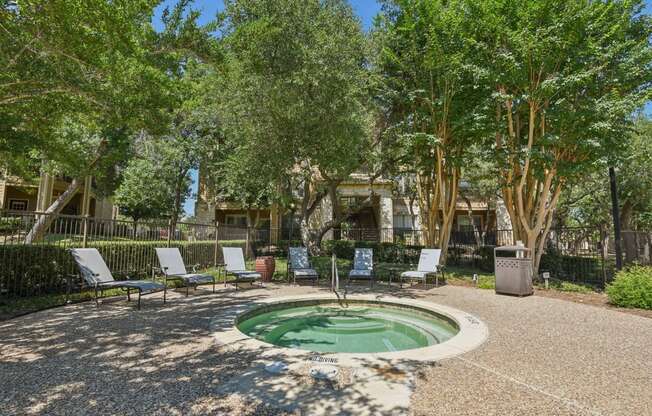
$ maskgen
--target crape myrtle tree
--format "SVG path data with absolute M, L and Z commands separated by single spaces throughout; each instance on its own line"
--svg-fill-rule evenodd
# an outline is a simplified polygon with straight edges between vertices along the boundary
M 384 134 L 394 137 L 394 149 L 404 155 L 400 164 L 405 172 L 415 175 L 417 200 L 421 215 L 425 244 L 431 247 L 440 247 L 445 260 L 453 223 L 461 178 L 474 144 L 481 141 L 487 94 L 487 84 L 485 70 L 474 61 L 478 53 L 476 44 L 471 36 L 474 22 L 470 18 L 465 1 L 416 0 L 388 0 L 383 3 L 383 14 L 377 21 L 374 37 L 377 50 L 377 61 L 375 68 L 384 84 L 379 95 L 381 107 L 385 109 L 389 124 Z
M 650 37 L 652 25 L 649 17 L 641 14 L 643 3 L 639 1 L 586 1 L 525 0 L 521 1 L 496 0 L 469 3 L 473 21 L 482 26 L 476 33 L 476 38 L 485 48 L 486 56 L 477 58 L 486 64 L 491 77 L 494 103 L 493 114 L 496 122 L 494 146 L 504 200 L 512 222 L 514 238 L 522 241 L 533 252 L 535 272 L 538 267 L 545 243 L 561 193 L 567 183 L 600 167 L 598 162 L 622 145 L 634 111 L 649 99 L 652 76 Z
M 367 43 L 359 22 L 348 3 L 342 0 L 227 0 L 219 23 L 223 42 L 225 65 L 215 75 L 211 89 L 225 140 L 232 143 L 231 160 L 226 162 L 234 171 L 231 189 L 237 188 L 239 181 L 259 183 L 262 188 L 254 186 L 246 199 L 257 202 L 270 184 L 276 190 L 287 190 L 274 198 L 288 207 L 294 198 L 290 191 L 296 190 L 303 242 L 313 253 L 318 251 L 321 239 L 326 232 L 346 219 L 355 207 L 340 208 L 337 185 L 365 162 L 372 142 L 368 104 L 366 51 Z M 322 202 L 326 197 L 333 205 L 334 216 L 322 224 L 315 220 Z
M 194 24 L 199 14 L 192 12 L 183 17 L 188 1 L 183 1 L 171 11 L 164 14 L 166 29 L 163 33 L 154 32 L 151 22 L 154 8 L 160 1 L 140 0 L 119 2 L 54 0 L 38 1 L 0 1 L 0 29 L 3 41 L 0 48 L 0 151 L 12 169 L 25 171 L 35 162 L 54 173 L 74 177 L 69 187 L 45 212 L 52 214 L 59 213 L 81 187 L 85 176 L 92 175 L 100 182 L 104 172 L 109 180 L 116 174 L 108 169 L 115 164 L 109 162 L 126 158 L 129 138 L 138 130 L 162 131 L 168 124 L 169 116 L 180 100 L 179 85 L 176 81 L 183 72 L 183 64 L 190 49 L 197 48 L 209 35 Z M 27 237 L 28 242 L 39 240 L 54 216 L 40 216 Z

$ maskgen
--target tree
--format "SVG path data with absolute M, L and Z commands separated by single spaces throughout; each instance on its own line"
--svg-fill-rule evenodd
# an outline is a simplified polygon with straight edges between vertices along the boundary
M 277 195 L 276 200 L 289 205 L 295 195 L 300 195 L 301 230 L 304 243 L 313 252 L 317 252 L 323 235 L 331 228 L 344 220 L 351 211 L 339 208 L 339 197 L 336 192 L 337 185 L 364 162 L 370 145 L 366 82 L 366 42 L 359 23 L 350 6 L 344 0 L 233 0 L 226 1 L 220 28 L 223 34 L 225 65 L 213 78 L 210 93 L 214 98 L 215 108 L 231 153 L 225 163 L 231 170 L 223 170 L 232 177 L 230 189 L 234 191 L 239 181 L 250 184 L 245 200 L 258 201 L 260 195 L 268 195 L 267 188 L 295 190 L 294 195 Z M 321 204 L 326 197 L 334 204 L 332 220 L 318 226 L 315 218 Z
M 611 2 L 528 0 L 517 2 L 497 0 L 470 4 L 474 20 L 481 26 L 475 36 L 487 53 L 481 58 L 492 78 L 496 126 L 494 145 L 502 182 L 502 194 L 511 219 L 515 240 L 522 240 L 533 253 L 536 272 L 562 189 L 571 181 L 599 167 L 597 162 L 622 145 L 622 137 L 631 121 L 632 113 L 650 97 L 652 50 L 650 43 L 652 25 L 649 17 L 640 13 L 643 4 L 639 1 Z
M 470 156 L 469 149 L 481 139 L 483 93 L 487 90 L 482 81 L 484 74 L 474 61 L 477 54 L 476 45 L 470 37 L 472 29 L 467 6 L 463 1 L 422 0 L 418 1 L 395 0 L 384 2 L 383 15 L 378 22 L 375 35 L 379 46 L 379 61 L 377 65 L 385 84 L 384 107 L 390 109 L 389 116 L 393 126 L 387 133 L 399 136 L 404 165 L 416 178 L 416 188 L 426 246 L 439 246 L 445 259 L 455 214 L 463 168 Z
M 560 199 L 559 206 L 555 214 L 556 224 L 560 226 L 576 226 L 596 230 L 606 225 L 610 227 L 612 223 L 611 212 L 611 205 L 604 202 L 610 200 L 610 194 L 607 171 L 609 163 L 616 168 L 618 183 L 618 197 L 620 204 L 620 220 L 623 230 L 646 230 L 652 226 L 652 173 L 649 168 L 652 164 L 652 120 L 642 116 L 636 119 L 632 132 L 622 136 L 624 145 L 618 154 L 611 155 L 610 160 L 604 160 L 599 169 L 571 182 Z
M 121 213 L 131 218 L 135 223 L 143 219 L 158 219 L 170 215 L 174 208 L 175 203 L 174 198 L 175 192 L 174 181 L 170 179 L 168 172 L 157 161 L 146 158 L 132 159 L 122 175 L 122 181 L 114 195 L 114 203 L 119 206 Z
M 53 214 L 60 212 L 79 189 L 85 176 L 97 173 L 97 168 L 116 147 L 122 148 L 122 142 L 114 143 L 112 138 L 131 137 L 133 132 L 144 128 L 153 131 L 168 125 L 170 110 L 179 104 L 179 84 L 175 82 L 183 72 L 183 65 L 190 50 L 208 39 L 208 33 L 195 25 L 198 14 L 193 12 L 182 18 L 189 1 L 181 1 L 172 11 L 164 14 L 165 32 L 158 34 L 151 27 L 153 9 L 159 1 L 143 0 L 116 3 L 101 0 L 87 1 L 55 1 L 12 2 L 4 1 L 0 4 L 0 30 L 4 34 L 0 52 L 0 115 L 3 127 L 0 138 L 0 149 L 15 169 L 35 160 L 60 169 L 57 173 L 74 177 L 70 186 L 45 212 Z M 93 152 L 78 153 L 69 141 L 57 140 L 57 136 L 71 119 L 77 125 L 83 124 L 85 132 L 72 142 L 90 144 L 86 137 L 102 136 Z M 28 242 L 39 240 L 53 218 L 51 214 L 40 217 L 27 237 Z M 26 153 L 31 156 L 26 162 L 20 163 Z

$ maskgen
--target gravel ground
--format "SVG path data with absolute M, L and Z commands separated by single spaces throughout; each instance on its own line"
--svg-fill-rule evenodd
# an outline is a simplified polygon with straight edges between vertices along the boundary
M 140 313 L 124 301 L 105 303 L 98 310 L 90 302 L 41 312 L 0 323 L 0 415 L 99 415 L 110 414 L 133 415 L 233 415 L 310 414 L 300 406 L 290 411 L 256 391 L 256 370 L 252 364 L 254 356 L 235 347 L 217 349 L 209 331 L 209 322 L 223 310 L 271 296 L 307 293 L 316 289 L 272 285 L 262 290 L 226 291 L 216 294 L 201 290 L 187 298 L 175 295 L 164 308 L 156 295 L 144 298 Z M 413 297 L 455 307 L 474 314 L 486 323 L 490 332 L 488 341 L 475 351 L 414 370 L 414 389 L 410 409 L 394 410 L 391 414 L 441 415 L 652 415 L 652 320 L 611 310 L 537 296 L 522 298 L 498 296 L 487 290 L 448 286 L 429 290 L 417 288 L 393 291 L 392 295 Z M 320 401 L 326 393 L 337 404 L 352 400 L 355 384 L 346 379 L 345 387 L 325 392 L 299 378 L 294 383 L 315 389 L 315 393 L 301 396 L 304 401 Z M 239 392 L 226 392 L 223 385 L 237 385 L 240 379 L 253 380 L 254 384 L 243 383 Z M 373 396 L 356 404 L 378 414 Z M 332 408 L 330 414 L 355 414 Z

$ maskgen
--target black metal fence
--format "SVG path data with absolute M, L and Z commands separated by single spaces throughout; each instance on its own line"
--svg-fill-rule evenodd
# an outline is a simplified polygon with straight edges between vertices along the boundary
M 174 227 L 166 221 L 144 221 L 138 222 L 32 212 L 0 211 L 0 304 L 3 299 L 62 293 L 81 287 L 68 249 L 76 247 L 96 247 L 105 259 L 109 268 L 118 276 L 123 275 L 150 276 L 153 266 L 157 265 L 154 247 L 178 247 L 186 263 L 209 267 L 221 262 L 221 246 L 241 246 L 249 258 L 259 255 L 286 256 L 288 246 L 301 244 L 301 233 L 298 228 L 266 229 L 250 229 L 213 224 L 203 224 L 179 222 Z M 615 247 L 613 235 L 605 229 L 565 228 L 551 231 L 541 263 L 540 271 L 549 271 L 554 277 L 603 287 L 613 278 L 615 267 Z M 322 247 L 331 249 L 338 244 L 377 246 L 382 252 L 382 262 L 411 262 L 425 242 L 423 231 L 400 228 L 373 229 L 340 228 L 325 233 Z M 447 264 L 478 268 L 490 273 L 493 269 L 493 246 L 514 243 L 511 230 L 486 231 L 455 231 L 451 234 Z M 625 264 L 652 264 L 652 232 L 624 231 L 622 237 Z M 47 216 L 51 221 L 42 238 L 28 244 L 28 236 L 35 223 Z

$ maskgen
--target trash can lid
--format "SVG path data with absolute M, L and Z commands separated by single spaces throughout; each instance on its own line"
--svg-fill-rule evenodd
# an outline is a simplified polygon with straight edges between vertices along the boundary
M 495 247 L 495 250 L 498 251 L 530 251 L 530 249 L 524 246 L 501 246 L 499 247 Z

